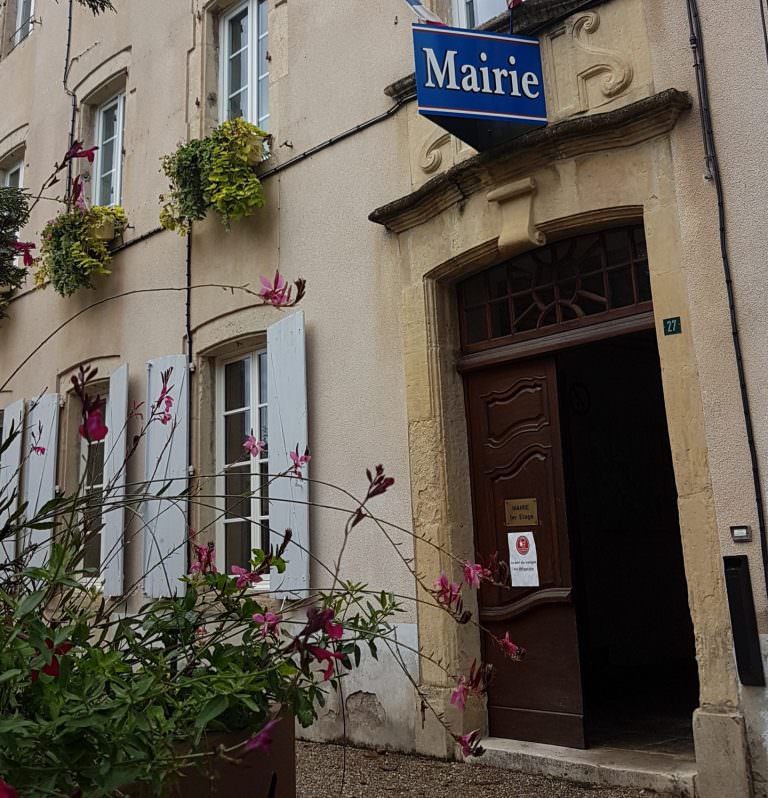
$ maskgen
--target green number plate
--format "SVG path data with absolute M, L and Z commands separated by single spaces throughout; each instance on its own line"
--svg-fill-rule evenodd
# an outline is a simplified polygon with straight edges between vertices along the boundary
M 664 335 L 666 336 L 682 334 L 681 317 L 675 317 L 673 318 L 664 319 L 663 323 Z

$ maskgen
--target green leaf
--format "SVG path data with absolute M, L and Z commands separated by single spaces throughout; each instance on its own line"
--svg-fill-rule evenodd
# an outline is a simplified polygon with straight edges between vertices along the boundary
M 42 602 L 45 597 L 47 590 L 38 590 L 25 596 L 18 605 L 15 612 L 15 618 L 18 619 L 33 612 Z
M 0 683 L 6 682 L 22 673 L 21 669 L 11 669 L 0 674 Z
M 218 695 L 211 698 L 205 705 L 197 717 L 195 724 L 198 728 L 203 729 L 213 720 L 223 713 L 229 707 L 229 701 L 228 696 L 222 695 Z

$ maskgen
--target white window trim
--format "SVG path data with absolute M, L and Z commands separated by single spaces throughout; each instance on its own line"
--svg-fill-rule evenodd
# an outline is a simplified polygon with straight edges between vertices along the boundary
M 259 356 L 267 352 L 266 347 L 261 347 L 235 356 L 218 358 L 215 362 L 215 448 L 216 470 L 216 494 L 220 497 L 224 497 L 226 493 L 226 484 L 224 472 L 225 459 L 225 365 L 250 358 L 250 418 L 255 437 L 259 438 L 259 407 L 267 404 L 266 397 L 259 397 L 260 376 L 259 371 Z M 251 477 L 251 542 L 250 549 L 262 548 L 260 528 L 254 522 L 261 518 L 260 505 L 260 485 L 257 461 L 250 459 Z M 220 498 L 220 505 L 216 509 L 216 553 L 217 567 L 222 571 L 226 568 L 225 499 Z M 254 586 L 255 590 L 268 591 L 270 588 L 268 572 L 262 576 L 262 582 Z
M 9 166 L 3 168 L 2 183 L 3 187 L 8 187 L 10 184 L 10 175 L 17 170 L 19 171 L 19 187 L 23 189 L 24 183 L 24 158 L 22 157 L 17 160 L 11 162 Z
M 99 192 L 101 181 L 103 143 L 102 136 L 104 111 L 117 104 L 117 113 L 115 145 L 114 186 L 115 184 L 114 201 L 109 205 L 113 206 L 120 205 L 122 201 L 122 184 L 124 129 L 124 116 L 125 92 L 120 92 L 112 97 L 97 108 L 95 125 L 96 137 L 98 147 L 94 167 L 91 196 L 92 204 L 97 205 L 103 204 L 99 201 Z
M 33 27 L 33 22 L 35 10 L 35 0 L 31 0 L 29 19 L 29 29 L 22 37 L 22 26 L 24 21 L 22 18 L 23 0 L 17 0 L 16 21 L 16 25 L 14 35 L 14 46 L 18 45 L 27 38 L 31 34 Z
M 222 122 L 228 119 L 229 93 L 228 77 L 229 73 L 228 65 L 230 55 L 228 30 L 229 22 L 244 10 L 248 11 L 247 49 L 248 53 L 246 74 L 247 78 L 246 103 L 244 119 L 253 124 L 259 125 L 258 110 L 259 75 L 258 70 L 258 51 L 259 41 L 264 32 L 260 31 L 258 25 L 260 0 L 244 0 L 221 17 L 219 32 L 220 51 L 219 56 L 219 118 Z M 268 108 L 262 124 L 267 124 L 271 116 Z

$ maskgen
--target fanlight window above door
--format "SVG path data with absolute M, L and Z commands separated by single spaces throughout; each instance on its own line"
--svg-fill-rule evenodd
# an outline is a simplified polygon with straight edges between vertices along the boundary
M 580 236 L 549 245 L 497 265 L 460 283 L 458 288 L 462 341 L 464 351 L 474 351 L 595 323 L 606 319 L 646 312 L 652 308 L 647 249 L 642 225 L 633 225 Z

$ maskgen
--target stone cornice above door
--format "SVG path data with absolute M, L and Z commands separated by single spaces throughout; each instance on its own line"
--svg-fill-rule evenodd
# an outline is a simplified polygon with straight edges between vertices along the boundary
M 629 147 L 669 132 L 675 125 L 681 114 L 692 107 L 692 100 L 686 92 L 670 89 L 609 112 L 570 119 L 533 131 L 492 150 L 469 158 L 433 178 L 413 192 L 375 209 L 369 216 L 369 220 L 397 233 L 417 227 L 480 191 L 490 191 L 509 182 L 522 179 L 553 162 L 610 149 Z

